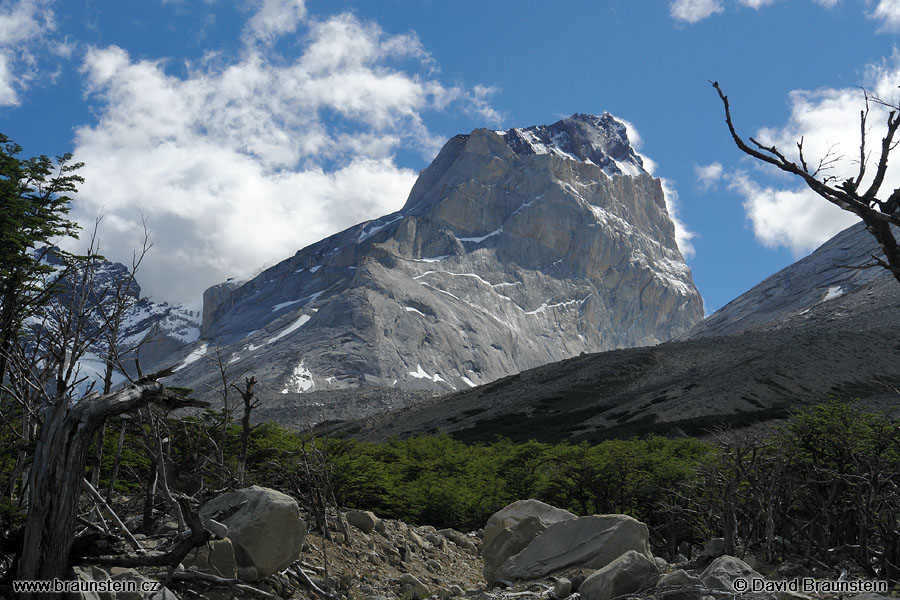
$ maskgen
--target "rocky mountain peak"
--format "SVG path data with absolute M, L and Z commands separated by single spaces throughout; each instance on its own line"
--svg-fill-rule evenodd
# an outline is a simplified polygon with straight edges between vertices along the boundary
M 629 143 L 626 126 L 608 114 L 597 116 L 577 114 L 553 124 L 500 131 L 481 129 L 451 138 L 419 177 L 401 211 L 351 227 L 311 245 L 246 282 L 231 282 L 211 288 L 204 296 L 202 339 L 188 349 L 178 373 L 182 384 L 200 390 L 211 384 L 208 361 L 198 359 L 214 347 L 232 370 L 255 374 L 263 389 L 290 400 L 303 393 L 363 386 L 443 391 L 472 387 L 528 368 L 587 352 L 658 343 L 686 331 L 703 317 L 702 301 L 676 243 L 660 181 L 650 176 Z M 355 416 L 386 407 L 354 407 Z
M 553 124 L 497 131 L 517 155 L 542 154 L 551 154 L 599 166 L 609 175 L 635 175 L 646 174 L 641 158 L 635 153 L 628 138 L 626 125 L 608 113 L 599 116 L 577 113 Z

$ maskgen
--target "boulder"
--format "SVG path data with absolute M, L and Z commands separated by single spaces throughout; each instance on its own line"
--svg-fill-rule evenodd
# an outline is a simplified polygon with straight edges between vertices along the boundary
M 358 529 L 364 533 L 369 534 L 373 532 L 378 522 L 378 517 L 370 511 L 350 511 L 345 514 L 347 522 L 352 526 Z
M 689 573 L 682 569 L 678 569 L 661 577 L 656 584 L 656 589 L 664 593 L 666 600 L 698 600 L 704 596 L 703 583 L 699 577 Z
M 115 594 L 116 600 L 179 600 L 177 595 L 166 587 L 158 586 L 157 590 L 153 592 L 132 591 L 120 591 Z M 154 581 L 146 578 L 134 569 L 112 569 L 112 581 L 134 582 L 134 589 L 139 590 L 148 589 L 148 584 Z
M 584 600 L 607 600 L 622 595 L 638 592 L 651 586 L 656 582 L 659 572 L 655 562 L 644 554 L 634 550 L 629 550 L 608 564 L 589 576 L 580 587 L 579 592 Z
M 76 566 L 71 569 L 68 578 L 69 580 L 88 581 L 106 581 L 110 580 L 110 575 L 102 569 L 92 566 Z M 80 593 L 68 593 L 63 596 L 65 600 L 115 600 L 115 592 L 82 592 Z
M 510 579 L 530 579 L 542 577 L 561 569 L 572 566 L 580 566 L 595 569 L 604 567 L 629 550 L 639 553 L 652 563 L 652 555 L 649 544 L 649 531 L 646 525 L 626 515 L 592 515 L 555 523 L 536 536 L 522 551 L 506 559 L 494 572 L 494 576 Z
M 477 554 L 477 545 L 466 535 L 453 529 L 446 528 L 438 531 L 437 534 L 442 536 L 445 538 L 450 540 L 460 547 L 474 554 Z
M 254 581 L 284 569 L 297 559 L 306 536 L 306 523 L 300 518 L 298 505 L 295 500 L 278 491 L 257 486 L 220 495 L 201 507 L 198 513 L 204 518 L 217 520 L 228 527 L 228 538 L 233 544 L 238 576 L 248 581 Z
M 233 546 L 230 538 L 220 540 L 210 540 L 207 544 L 194 549 L 185 558 L 182 562 L 186 569 L 191 569 L 225 578 L 235 578 L 237 566 Z
M 431 594 L 427 586 L 424 585 L 418 578 L 413 575 L 408 573 L 405 573 L 399 576 L 399 581 L 401 585 L 401 589 L 403 593 L 411 593 L 412 597 L 416 599 L 423 599 L 428 598 Z
M 533 499 L 516 501 L 505 507 L 490 517 L 484 529 L 484 545 L 482 551 L 484 566 L 483 573 L 486 581 L 490 582 L 497 578 L 496 571 L 504 561 L 521 551 L 540 533 L 553 524 L 577 518 L 574 514 Z
M 716 559 L 701 573 L 700 578 L 705 586 L 711 589 L 735 592 L 734 581 L 739 578 L 748 579 L 763 579 L 761 575 L 740 559 L 728 555 L 724 555 Z
M 568 579 L 564 577 L 559 577 L 554 582 L 552 592 L 552 597 L 558 600 L 562 600 L 568 597 L 572 592 L 572 582 Z
M 237 567 L 233 545 L 230 539 L 210 540 L 207 544 L 194 549 L 185 558 L 182 562 L 186 570 L 193 570 L 229 579 L 237 578 Z

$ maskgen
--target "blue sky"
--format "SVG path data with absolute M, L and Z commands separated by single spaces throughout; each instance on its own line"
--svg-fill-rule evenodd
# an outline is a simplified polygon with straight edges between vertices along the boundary
M 550 123 L 575 112 L 610 113 L 627 121 L 641 153 L 655 163 L 654 175 L 664 179 L 682 232 L 682 247 L 710 313 L 853 222 L 787 178 L 744 159 L 728 138 L 719 101 L 707 80 L 717 79 L 731 98 L 737 128 L 789 149 L 803 135 L 809 156 L 848 156 L 836 166 L 835 175 L 855 170 L 863 86 L 892 101 L 900 81 L 900 59 L 895 48 L 900 27 L 900 0 L 732 0 L 618 1 L 252 0 L 0 0 L 0 130 L 25 147 L 25 154 L 73 152 L 87 164 L 74 215 L 87 225 L 102 211 L 101 247 L 109 257 L 127 262 L 140 240 L 143 213 L 156 242 L 139 277 L 146 292 L 158 299 L 187 300 L 198 296 L 206 286 L 279 260 L 332 232 L 400 208 L 416 176 L 448 137 L 480 127 L 504 128 Z M 875 105 L 869 120 L 873 148 L 880 138 L 884 116 Z M 887 185 L 900 188 L 900 177 L 890 173 Z

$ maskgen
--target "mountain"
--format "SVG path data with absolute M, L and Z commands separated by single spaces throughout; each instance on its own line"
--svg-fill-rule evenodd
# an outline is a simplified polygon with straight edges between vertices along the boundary
M 91 260 L 87 272 L 83 267 L 73 271 L 65 271 L 65 261 L 57 252 L 57 248 L 45 248 L 38 251 L 44 264 L 53 267 L 60 278 L 55 283 L 56 291 L 46 312 L 52 323 L 54 315 L 65 314 L 71 306 L 83 306 L 85 331 L 81 335 L 96 340 L 79 360 L 81 374 L 88 378 L 80 388 L 84 389 L 93 382 L 101 388 L 106 366 L 107 346 L 107 330 L 119 305 L 123 307 L 116 337 L 121 356 L 132 376 L 136 374 L 133 350 L 139 345 L 138 355 L 142 366 L 151 368 L 165 363 L 200 337 L 200 305 L 157 303 L 141 295 L 141 287 L 126 265 L 98 257 Z M 40 330 L 43 319 L 39 314 L 29 319 L 29 324 Z M 118 384 L 126 379 L 119 373 L 114 373 L 113 383 Z M 89 286 L 85 295 L 85 285 Z
M 771 276 L 715 313 L 681 336 L 683 338 L 694 338 L 728 334 L 763 326 L 774 327 L 803 318 L 813 306 L 852 292 L 879 278 L 890 277 L 883 268 L 858 268 L 872 263 L 872 255 L 881 255 L 877 243 L 860 222 L 837 234 L 811 254 Z
M 858 225 L 845 230 L 804 259 L 761 282 L 677 340 L 650 347 L 624 349 L 577 357 L 513 375 L 485 386 L 415 405 L 361 422 L 347 423 L 343 429 L 370 440 L 447 430 L 460 438 L 488 440 L 500 434 L 516 439 L 536 438 L 551 441 L 563 438 L 588 439 L 671 431 L 676 428 L 697 435 L 716 425 L 739 427 L 784 416 L 793 408 L 833 398 L 860 400 L 870 408 L 896 410 L 900 376 L 900 316 L 897 281 L 883 270 L 848 268 L 869 263 L 875 246 L 866 230 Z
M 625 126 L 610 115 L 574 115 L 551 125 L 501 131 L 482 129 L 452 138 L 419 177 L 402 210 L 350 228 L 311 245 L 246 282 L 228 281 L 205 292 L 200 340 L 183 353 L 176 381 L 200 391 L 217 382 L 209 361 L 215 349 L 230 373 L 256 375 L 261 394 L 283 395 L 285 402 L 300 393 L 368 387 L 448 392 L 487 383 L 513 373 L 588 352 L 657 344 L 687 331 L 703 317 L 702 301 L 677 245 L 660 181 L 650 175 L 629 143 Z

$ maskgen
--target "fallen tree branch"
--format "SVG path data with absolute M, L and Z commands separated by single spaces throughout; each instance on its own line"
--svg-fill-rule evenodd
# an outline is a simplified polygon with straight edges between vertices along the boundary
M 265 598 L 277 599 L 277 596 L 264 591 L 244 583 L 238 579 L 225 578 L 210 574 L 193 571 L 173 572 L 169 579 L 172 581 L 189 583 L 198 582 L 211 584 L 215 586 L 226 587 L 237 589 L 258 595 Z
M 113 521 L 125 537 L 128 542 L 136 551 L 140 553 L 144 552 L 143 548 L 114 511 L 104 499 L 100 493 L 96 490 L 85 477 L 83 483 L 84 488 L 89 494 L 98 506 L 102 508 Z

